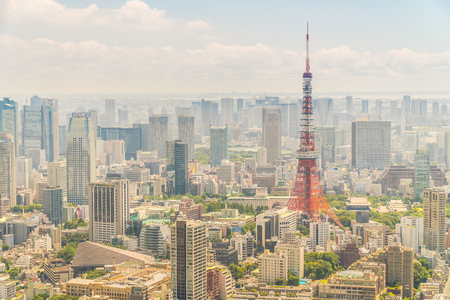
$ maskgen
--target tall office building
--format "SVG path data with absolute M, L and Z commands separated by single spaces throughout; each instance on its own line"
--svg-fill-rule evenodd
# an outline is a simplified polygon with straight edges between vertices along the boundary
M 381 115 L 383 111 L 383 101 L 381 100 L 376 100 L 375 105 L 375 110 L 376 114 Z
M 118 112 L 119 126 L 124 127 L 128 127 L 130 123 L 129 115 L 129 111 L 125 109 L 121 108 L 123 109 L 119 109 Z
M 150 150 L 157 150 L 158 154 L 158 158 L 166 158 L 166 143 L 168 139 L 168 115 L 152 115 L 149 119 L 150 128 L 149 129 L 149 144 Z
M 326 126 L 324 127 L 316 127 L 316 133 L 320 141 L 320 152 L 319 150 L 321 160 L 320 161 L 323 169 L 326 168 L 328 163 L 334 163 L 336 155 L 335 151 L 336 145 L 336 128 L 333 126 Z
M 450 131 L 445 131 L 444 134 L 444 157 L 445 165 L 447 169 L 450 169 Z
M 244 107 L 244 100 L 242 98 L 238 98 L 237 101 L 237 111 L 239 111 L 243 109 Z
M 90 118 L 83 116 L 75 116 L 70 119 L 69 126 L 69 131 L 67 141 L 67 153 L 66 157 L 67 171 L 67 198 L 68 202 L 78 205 L 88 205 L 88 184 L 95 179 L 96 172 L 95 165 L 95 144 L 93 128 Z
M 438 117 L 439 115 L 439 103 L 436 101 L 434 101 L 432 105 L 432 111 L 433 117 Z
M 216 166 L 220 165 L 222 160 L 228 157 L 227 150 L 228 149 L 227 134 L 228 129 L 225 125 L 225 127 L 210 127 L 210 162 L 211 166 Z
M 222 98 L 221 101 L 221 111 L 222 125 L 224 125 L 228 123 L 233 123 L 234 117 L 234 99 L 232 98 Z
M 195 154 L 194 129 L 194 116 L 190 115 L 182 114 L 178 116 L 178 139 L 184 141 L 188 146 L 188 160 L 193 162 Z
M 129 186 L 129 180 L 115 180 L 110 182 L 91 182 L 89 185 L 89 241 L 95 242 L 110 243 L 113 237 L 119 235 L 125 235 L 127 223 L 130 219 Z
M 62 188 L 58 187 L 51 187 L 49 186 L 43 189 L 43 211 L 47 216 L 52 223 L 52 224 L 57 225 L 65 223 L 67 220 L 67 210 L 65 210 L 66 202 L 63 197 L 63 192 Z
M 176 140 L 174 141 L 167 141 L 166 171 L 166 183 L 170 194 L 183 195 L 187 194 L 188 190 L 188 144 L 180 140 Z
M 405 115 L 407 116 L 411 114 L 411 97 L 406 95 L 403 96 L 402 106 L 405 107 Z
M 113 99 L 106 99 L 105 102 L 105 114 L 107 121 L 107 126 L 114 126 L 116 125 L 115 108 L 115 100 Z
M 280 108 L 268 108 L 264 107 L 262 112 L 263 122 L 262 127 L 263 147 L 267 149 L 267 159 L 268 163 L 274 164 L 276 160 L 281 159 L 281 112 Z
M 391 162 L 391 121 L 354 121 L 352 124 L 352 166 L 361 169 L 368 168 L 366 169 L 374 168 L 383 169 L 389 166 Z
M 207 250 L 207 239 L 206 226 L 202 223 L 198 221 L 186 220 L 177 220 L 171 227 L 171 253 L 170 257 L 171 267 L 171 288 L 173 291 L 173 298 L 179 300 L 207 300 L 206 288 L 207 284 L 206 272 Z
M 18 187 L 22 186 L 26 189 L 30 188 L 31 187 L 30 183 L 32 172 L 32 160 L 31 158 L 23 157 L 17 157 L 16 160 L 16 183 Z
M 148 225 L 143 226 L 141 231 L 139 235 L 139 248 L 146 250 L 151 250 L 153 255 L 163 259 L 165 252 L 164 242 L 170 237 L 170 232 L 169 228 L 166 224 L 162 223 L 152 223 Z
M 446 200 L 447 196 L 445 192 L 442 190 L 434 188 L 435 189 L 426 189 L 423 193 L 423 216 L 424 238 L 424 244 L 427 249 L 441 253 L 445 252 L 446 248 L 445 234 L 446 230 Z
M 322 248 L 323 251 L 326 251 L 327 247 L 327 243 L 330 238 L 330 223 L 328 222 L 311 222 L 310 225 L 310 235 L 312 243 L 312 247 L 314 251 L 318 251 L 318 246 Z
M 19 142 L 18 138 L 17 119 L 17 112 L 18 110 L 17 103 L 9 98 L 4 98 L 0 102 L 0 133 L 9 133 L 13 136 L 15 145 L 15 151 L 17 157 L 19 155 L 18 150 Z
M 277 105 L 280 107 L 281 111 L 281 136 L 295 137 L 298 133 L 298 108 L 296 103 L 281 103 Z
M 98 123 L 98 114 L 96 110 L 89 110 L 86 112 L 74 112 L 72 113 L 72 117 L 77 116 L 82 116 L 89 117 L 91 120 L 94 134 L 94 138 L 96 139 L 100 137 L 99 127 L 100 129 L 100 127 Z
M 58 187 L 62 189 L 62 197 L 65 198 L 67 197 L 67 165 L 65 160 L 61 161 L 48 163 L 47 168 L 47 180 L 48 186 L 53 187 Z
M 361 105 L 362 103 L 362 107 L 361 112 L 363 114 L 368 114 L 369 109 L 368 111 L 368 109 L 369 105 L 368 100 L 362 100 Z
M 15 207 L 16 203 L 16 172 L 15 151 L 14 138 L 12 134 L 8 133 L 0 133 L 0 196 L 7 197 L 10 201 L 10 205 Z
M 414 252 L 418 254 L 420 253 L 420 248 L 423 244 L 424 238 L 424 218 L 422 217 L 405 216 L 401 218 L 400 223 L 396 225 L 396 232 L 400 237 L 403 245 L 410 248 L 414 249 Z
M 424 190 L 430 187 L 430 154 L 429 149 L 417 149 L 414 158 L 414 165 L 415 163 L 414 171 L 414 184 L 415 196 L 422 198 Z
M 131 158 L 136 159 L 137 157 L 137 151 L 142 150 L 141 137 L 141 127 L 108 127 L 106 128 L 101 128 L 101 139 L 105 141 L 118 140 L 123 140 L 125 147 L 125 159 L 130 160 Z
M 415 101 L 419 101 L 419 113 L 420 117 L 421 117 L 426 120 L 428 111 L 427 110 L 427 100 L 417 100 Z
M 352 113 L 353 101 L 353 97 L 351 96 L 346 96 L 346 113 L 351 115 Z
M 144 151 L 149 151 L 150 147 L 150 143 L 149 139 L 150 135 L 149 129 L 150 131 L 150 124 L 146 123 L 133 123 L 132 126 L 134 128 L 139 128 L 140 130 L 140 134 L 141 150 Z
M 314 124 L 318 126 L 326 126 L 333 125 L 333 113 L 334 115 L 333 100 L 330 98 L 320 98 L 322 99 L 313 100 L 313 114 L 315 117 Z M 301 109 L 301 103 L 299 109 Z
M 31 101 L 31 105 L 24 105 L 22 112 L 22 147 L 21 154 L 27 156 L 29 155 L 29 150 L 40 149 L 45 150 L 45 157 L 48 162 L 58 160 L 59 154 L 58 123 L 58 100 L 52 99 L 41 98 L 34 96 L 34 101 Z
M 66 157 L 66 152 L 67 140 L 66 142 L 67 134 L 67 126 L 65 125 L 61 125 L 59 126 L 58 127 L 58 131 L 59 149 L 59 156 L 64 157 Z

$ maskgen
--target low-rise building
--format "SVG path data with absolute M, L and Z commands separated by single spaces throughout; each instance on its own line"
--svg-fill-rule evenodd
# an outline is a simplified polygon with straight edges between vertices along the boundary
M 285 280 L 287 279 L 287 273 L 288 269 L 287 264 L 287 255 L 283 252 L 274 253 L 270 253 L 267 249 L 264 254 L 260 255 L 258 259 L 259 272 L 258 275 L 258 283 L 274 284 L 277 279 L 282 278 Z
M 53 284 L 55 284 L 61 282 L 66 282 L 72 279 L 73 277 L 73 273 L 72 269 L 64 260 L 60 259 L 51 259 L 53 260 L 48 260 L 44 262 L 44 273 L 50 280 Z

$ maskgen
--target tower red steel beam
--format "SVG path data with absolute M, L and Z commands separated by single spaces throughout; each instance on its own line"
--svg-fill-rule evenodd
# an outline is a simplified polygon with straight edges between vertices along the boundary
M 321 189 L 317 165 L 318 152 L 315 148 L 313 119 L 312 90 L 312 75 L 310 71 L 309 46 L 309 29 L 307 23 L 306 48 L 306 70 L 303 74 L 303 98 L 299 150 L 297 151 L 298 165 L 293 191 L 287 205 L 288 209 L 306 213 L 313 222 L 319 221 L 320 212 L 324 212 L 331 217 L 338 226 L 342 227 L 342 225 L 337 217 L 332 210 Z

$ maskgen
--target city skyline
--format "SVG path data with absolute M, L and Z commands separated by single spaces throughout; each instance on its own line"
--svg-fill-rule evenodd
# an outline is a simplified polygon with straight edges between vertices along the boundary
M 312 3 L 289 1 L 279 4 L 263 1 L 257 4 L 232 2 L 213 4 L 202 1 L 168 3 L 157 1 L 77 1 L 34 0 L 30 1 L 6 1 L 2 3 L 0 30 L 0 62 L 7 71 L 0 75 L 0 90 L 7 94 L 28 93 L 54 94 L 153 93 L 264 92 L 299 92 L 305 51 L 303 35 L 305 25 L 309 20 L 312 45 L 311 60 L 315 73 L 315 90 L 317 94 L 337 92 L 441 92 L 448 93 L 445 80 L 449 74 L 450 40 L 443 38 L 450 22 L 445 17 L 450 8 L 449 4 L 442 1 L 414 2 L 399 1 L 394 3 L 383 1 L 363 5 L 348 1 L 337 3 L 326 1 Z

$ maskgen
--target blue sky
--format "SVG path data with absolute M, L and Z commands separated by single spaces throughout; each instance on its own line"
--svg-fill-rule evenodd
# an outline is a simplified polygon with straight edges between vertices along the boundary
M 8 92 L 27 91 L 65 93 L 80 91 L 90 93 L 116 92 L 121 93 L 171 92 L 256 91 L 291 92 L 298 90 L 299 75 L 304 69 L 305 23 L 310 22 L 312 66 L 316 87 L 323 92 L 346 91 L 447 91 L 450 74 L 450 1 L 439 0 L 419 1 L 303 1 L 299 0 L 281 1 L 155 1 L 23 0 L 4 0 L 0 6 L 0 54 L 1 63 L 8 69 L 7 75 L 0 75 L 0 89 Z

